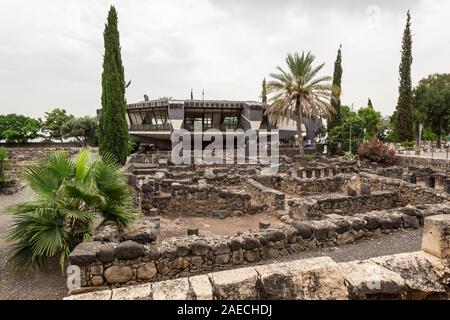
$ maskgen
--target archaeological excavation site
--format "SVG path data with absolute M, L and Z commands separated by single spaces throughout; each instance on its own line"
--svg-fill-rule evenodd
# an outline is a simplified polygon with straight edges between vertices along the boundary
M 174 165 L 170 159 L 170 153 L 133 154 L 123 169 L 127 182 L 134 191 L 134 203 L 138 216 L 131 226 L 122 229 L 112 221 L 104 220 L 97 229 L 92 240 L 81 243 L 70 254 L 70 265 L 79 269 L 80 287 L 70 291 L 68 300 L 153 299 L 223 300 L 244 299 L 449 299 L 450 289 L 450 170 L 448 161 L 399 157 L 398 165 L 390 166 L 363 161 L 350 161 L 321 157 L 308 161 L 282 154 L 276 175 L 263 165 Z M 343 248 L 356 251 L 367 243 L 399 238 L 408 231 L 417 234 L 423 244 L 416 251 L 383 254 L 388 248 L 379 248 L 380 254 L 356 261 L 334 261 L 327 253 L 337 252 Z

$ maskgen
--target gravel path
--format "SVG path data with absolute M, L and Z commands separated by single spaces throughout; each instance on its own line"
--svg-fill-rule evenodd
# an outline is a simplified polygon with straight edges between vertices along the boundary
M 0 240 L 0 300 L 11 299 L 26 299 L 30 300 L 47 299 L 61 299 L 68 294 L 65 285 L 65 279 L 57 262 L 50 263 L 48 267 L 41 271 L 37 272 L 30 271 L 23 275 L 16 275 L 10 266 L 5 265 L 5 256 L 7 245 L 3 240 Z M 356 244 L 351 244 L 335 248 L 328 248 L 312 251 L 297 253 L 281 259 L 269 260 L 260 263 L 265 264 L 283 261 L 325 256 L 329 256 L 337 262 L 343 262 L 357 260 L 363 260 L 374 257 L 407 252 L 411 252 L 420 250 L 422 234 L 422 229 L 416 230 L 407 230 L 388 235 L 375 239 L 367 239 Z M 0 195 L 0 239 L 8 229 L 11 222 L 11 217 L 5 214 L 4 209 L 11 204 L 29 199 L 31 197 L 31 193 L 27 188 L 14 195 L 10 196 Z
M 5 241 L 0 239 L 0 300 L 52 300 L 61 299 L 68 294 L 65 285 L 65 280 L 58 262 L 52 262 L 46 268 L 41 271 L 37 272 L 30 271 L 24 274 L 18 274 L 13 271 L 11 266 L 5 264 L 5 258 L 6 250 L 8 245 Z M 5 208 L 12 204 L 27 200 L 31 197 L 31 191 L 27 189 L 23 189 L 16 194 L 10 196 L 0 195 L 0 238 L 2 238 L 11 223 L 11 217 L 5 213 Z

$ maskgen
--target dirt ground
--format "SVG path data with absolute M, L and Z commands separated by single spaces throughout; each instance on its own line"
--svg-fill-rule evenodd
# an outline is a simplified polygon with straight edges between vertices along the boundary
M 37 272 L 30 271 L 23 275 L 16 274 L 5 262 L 5 255 L 8 244 L 0 239 L 0 300 L 59 300 L 68 294 L 65 285 L 65 279 L 57 262 L 50 263 L 48 267 L 41 271 Z M 422 229 L 398 232 L 375 239 L 367 239 L 356 244 L 351 244 L 336 248 L 328 248 L 298 253 L 284 258 L 264 261 L 258 264 L 265 264 L 288 260 L 303 259 L 324 256 L 329 256 L 338 262 L 369 259 L 367 258 L 420 250 Z M 162 219 L 161 224 L 162 235 L 166 238 L 185 234 L 187 227 L 195 226 L 204 231 L 220 234 L 228 234 L 257 227 L 260 220 L 264 219 L 276 226 L 278 219 L 258 215 L 251 217 L 235 218 L 231 220 L 225 220 L 206 218 L 199 218 L 185 219 L 178 221 L 174 219 Z M 25 189 L 14 195 L 10 196 L 0 195 L 0 238 L 6 233 L 13 219 L 5 213 L 5 208 L 14 203 L 26 200 L 32 196 L 30 190 Z
M 5 210 L 8 206 L 17 202 L 28 200 L 33 195 L 29 189 L 24 189 L 15 194 L 10 196 L 0 195 L 0 300 L 58 300 L 67 295 L 67 290 L 65 286 L 65 280 L 58 262 L 55 261 L 49 264 L 44 270 L 37 272 L 30 271 L 24 274 L 18 274 L 12 270 L 11 266 L 6 265 L 5 256 L 8 245 L 5 241 L 1 239 L 10 226 L 12 220 L 10 215 L 5 214 Z
M 263 214 L 256 214 L 258 215 L 236 217 L 232 217 L 225 219 L 221 219 L 209 217 L 185 217 L 181 219 L 175 218 L 161 218 L 160 227 L 160 237 L 163 239 L 174 237 L 185 236 L 188 228 L 198 228 L 201 234 L 231 235 L 241 231 L 246 231 L 252 229 L 259 229 L 259 222 L 263 220 L 267 222 L 271 223 L 271 227 L 277 227 L 278 225 L 282 225 L 281 221 L 275 217 Z

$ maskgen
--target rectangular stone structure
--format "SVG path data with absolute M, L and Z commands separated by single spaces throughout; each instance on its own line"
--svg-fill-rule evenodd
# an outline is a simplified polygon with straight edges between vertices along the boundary
M 261 298 L 272 300 L 286 299 L 293 300 L 344 300 L 348 299 L 347 290 L 344 283 L 344 276 L 342 271 L 337 264 L 330 257 L 322 257 L 312 259 L 292 261 L 292 262 L 260 266 L 256 266 L 255 269 L 260 276 L 261 288 Z
M 450 261 L 450 215 L 438 215 L 434 216 L 425 218 L 423 241 L 422 239 L 422 250 L 437 257 L 442 259 L 446 259 Z

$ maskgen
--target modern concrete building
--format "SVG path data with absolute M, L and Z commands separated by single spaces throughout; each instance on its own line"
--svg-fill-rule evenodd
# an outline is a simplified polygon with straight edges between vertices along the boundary
M 281 139 L 291 136 L 296 134 L 296 122 L 282 123 L 275 126 L 270 124 L 264 114 L 263 106 L 260 102 L 250 101 L 204 100 L 174 100 L 163 99 L 159 100 L 148 100 L 127 105 L 127 117 L 130 135 L 145 143 L 152 143 L 160 147 L 170 147 L 171 143 L 170 139 L 172 131 L 182 128 L 193 132 L 195 124 L 200 124 L 204 131 L 211 128 L 215 128 L 224 132 L 228 129 L 252 129 L 256 130 L 265 129 L 279 129 Z M 319 120 L 304 119 L 304 129 L 307 133 L 307 139 L 313 140 L 315 132 L 323 123 Z

